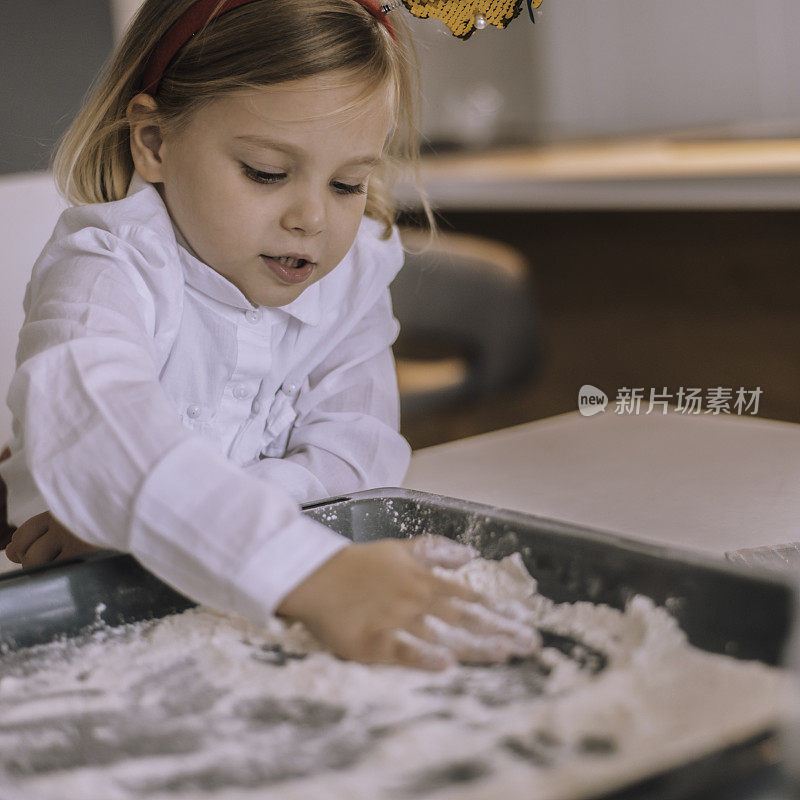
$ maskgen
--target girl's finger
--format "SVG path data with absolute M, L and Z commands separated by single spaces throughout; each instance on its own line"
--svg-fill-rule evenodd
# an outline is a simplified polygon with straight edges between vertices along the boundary
M 437 566 L 449 569 L 455 569 L 467 563 L 478 555 L 477 551 L 471 547 L 454 541 L 443 536 L 427 534 L 423 534 L 410 540 L 412 555 L 418 560 L 430 567 Z
M 405 625 L 405 631 L 411 635 L 413 639 L 442 648 L 463 663 L 498 663 L 506 661 L 512 656 L 529 656 L 540 651 L 541 641 L 538 632 L 527 631 L 518 637 L 500 634 L 477 634 L 462 627 L 452 625 L 433 615 L 425 615 Z
M 14 533 L 11 541 L 7 548 L 7 555 L 10 560 L 20 563 L 29 547 L 48 530 L 50 519 L 49 512 L 44 512 L 31 518 L 19 526 Z
M 470 602 L 483 602 L 484 599 L 481 594 L 470 588 L 454 580 L 448 578 L 433 574 L 430 579 L 434 594 L 440 599 L 453 598 L 458 598 Z
M 462 628 L 451 625 L 432 615 L 427 615 L 424 622 L 432 635 L 432 643 L 445 648 L 454 654 L 462 663 L 501 663 L 506 661 L 512 656 L 527 656 L 539 651 L 539 641 L 528 637 L 520 638 L 502 635 L 479 635 Z
M 73 558 L 88 553 L 98 550 L 99 548 L 88 544 L 68 533 L 66 535 L 62 532 L 58 537 L 61 549 L 59 559 Z
M 459 598 L 447 598 L 435 601 L 431 608 L 431 613 L 450 624 L 480 635 L 499 635 L 508 636 L 536 646 L 540 645 L 540 637 L 537 629 L 531 623 L 512 617 L 508 618 L 478 602 L 469 602 Z
M 530 607 L 519 601 L 515 600 L 504 600 L 502 601 L 490 600 L 486 602 L 487 607 L 492 611 L 507 619 L 511 619 L 523 623 L 530 623 L 533 616 L 533 612 Z
M 57 558 L 61 551 L 61 546 L 56 538 L 44 533 L 29 547 L 22 558 L 21 563 L 23 568 L 28 568 L 51 562 Z
M 388 661 L 409 667 L 428 670 L 443 670 L 456 664 L 456 658 L 447 648 L 424 640 L 405 630 L 398 629 L 391 632 Z

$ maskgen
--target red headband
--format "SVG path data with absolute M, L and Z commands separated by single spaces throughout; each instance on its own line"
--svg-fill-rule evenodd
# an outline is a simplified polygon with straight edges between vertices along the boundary
M 154 95 L 157 90 L 164 71 L 175 56 L 188 40 L 204 26 L 221 15 L 236 8 L 257 0 L 226 0 L 217 12 L 213 13 L 220 0 L 198 0 L 170 27 L 152 52 L 141 82 L 141 91 Z M 353 0 L 363 7 L 387 29 L 393 38 L 396 38 L 394 30 L 386 15 L 377 0 Z

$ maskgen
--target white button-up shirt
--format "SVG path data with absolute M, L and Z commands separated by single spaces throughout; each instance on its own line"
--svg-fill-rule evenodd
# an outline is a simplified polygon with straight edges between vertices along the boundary
M 390 347 L 399 330 L 391 310 L 388 286 L 404 260 L 398 234 L 381 241 L 382 224 L 364 217 L 351 250 L 336 268 L 284 307 L 254 307 L 231 282 L 199 260 L 179 235 L 155 187 L 135 176 L 126 199 L 116 202 L 67 209 L 34 267 L 25 300 L 26 320 L 21 330 L 16 373 L 7 398 L 15 420 L 11 459 L 0 467 L 9 491 L 9 520 L 16 525 L 46 508 L 87 543 L 131 552 L 143 565 L 194 600 L 262 620 L 286 594 L 347 542 L 342 537 L 302 515 L 298 503 L 402 482 L 411 450 L 399 433 L 398 391 Z

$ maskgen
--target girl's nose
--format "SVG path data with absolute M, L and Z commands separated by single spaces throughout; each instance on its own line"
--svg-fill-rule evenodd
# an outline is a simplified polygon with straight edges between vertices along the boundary
M 324 200 L 312 192 L 307 192 L 296 197 L 284 211 L 282 222 L 285 229 L 303 233 L 308 236 L 319 234 L 326 228 L 326 212 Z

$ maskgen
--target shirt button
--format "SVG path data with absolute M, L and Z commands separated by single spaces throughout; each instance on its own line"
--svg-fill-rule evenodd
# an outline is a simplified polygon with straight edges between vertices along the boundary
M 292 394 L 298 389 L 297 384 L 293 383 L 287 383 L 282 386 L 282 391 L 287 394 Z
M 249 397 L 250 393 L 246 387 L 241 385 L 237 385 L 232 391 L 233 395 L 236 399 L 242 400 Z
M 245 312 L 245 317 L 249 322 L 254 324 L 260 322 L 262 315 L 261 311 L 258 309 L 250 309 Z
M 186 411 L 187 416 L 192 419 L 195 419 L 199 417 L 201 413 L 201 408 L 197 405 L 190 405 Z
M 256 399 L 252 402 L 251 410 L 254 415 L 259 415 L 262 409 L 262 402 Z

